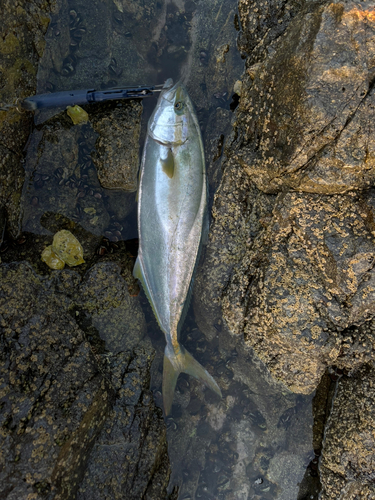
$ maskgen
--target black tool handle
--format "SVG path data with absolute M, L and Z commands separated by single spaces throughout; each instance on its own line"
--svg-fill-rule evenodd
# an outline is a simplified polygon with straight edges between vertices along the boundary
M 103 90 L 97 90 L 91 89 L 55 92 L 56 93 L 41 94 L 29 97 L 23 100 L 21 104 L 23 108 L 32 111 L 39 109 L 57 107 L 63 107 L 90 103 L 95 102 L 101 102 L 118 99 L 129 99 L 151 97 L 153 94 L 154 87 L 150 86 L 142 86 L 138 87 L 133 87 L 115 88 Z

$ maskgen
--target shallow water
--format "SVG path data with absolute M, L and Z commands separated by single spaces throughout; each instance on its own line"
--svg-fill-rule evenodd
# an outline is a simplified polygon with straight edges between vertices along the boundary
M 238 338 L 231 337 L 218 317 L 215 323 L 216 337 L 206 337 L 196 324 L 192 307 L 181 331 L 181 342 L 215 378 L 224 394 L 222 400 L 185 375 L 180 375 L 171 415 L 167 419 L 169 453 L 172 470 L 169 491 L 179 486 L 178 499 L 272 500 L 318 499 L 318 480 L 310 464 L 314 458 L 312 397 L 292 394 L 271 379 L 267 371 Z M 38 70 L 38 92 L 83 88 L 108 87 L 145 83 L 159 84 L 169 77 L 183 80 L 196 107 L 202 129 L 208 160 L 210 156 L 209 145 L 229 133 L 234 83 L 241 77 L 243 63 L 236 49 L 236 1 L 166 1 L 116 0 L 109 2 L 79 0 L 74 2 L 61 2 L 58 13 L 53 16 L 46 38 L 46 49 Z M 23 231 L 43 236 L 51 234 L 53 223 L 49 225 L 45 213 L 61 214 L 79 224 L 96 238 L 106 235 L 111 243 L 136 238 L 135 192 L 117 194 L 101 188 L 91 157 L 97 136 L 90 124 L 77 128 L 64 125 L 65 115 L 58 115 L 55 110 L 36 114 L 36 127 L 29 142 L 25 166 Z M 148 322 L 148 333 L 157 351 L 153 369 L 151 386 L 157 405 L 162 406 L 161 391 L 162 362 L 165 340 L 142 293 L 140 297 Z M 214 192 L 220 182 L 221 162 L 208 164 L 211 205 Z M 146 122 L 156 103 L 155 97 L 144 101 L 140 145 L 144 139 Z M 78 177 L 88 184 L 83 197 L 79 195 Z M 121 226 L 120 235 L 114 236 Z M 60 171 L 66 168 L 69 175 Z

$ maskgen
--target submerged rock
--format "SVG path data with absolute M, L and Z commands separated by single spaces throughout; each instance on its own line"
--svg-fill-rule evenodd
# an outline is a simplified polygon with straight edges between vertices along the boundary
M 92 124 L 94 129 L 99 135 L 95 145 L 96 151 L 92 156 L 95 165 L 97 170 L 99 180 L 103 188 L 121 190 L 133 192 L 137 190 L 137 177 L 139 162 L 139 145 L 142 105 L 137 101 L 133 100 L 125 104 L 120 104 L 115 107 L 112 105 L 103 106 L 92 114 Z

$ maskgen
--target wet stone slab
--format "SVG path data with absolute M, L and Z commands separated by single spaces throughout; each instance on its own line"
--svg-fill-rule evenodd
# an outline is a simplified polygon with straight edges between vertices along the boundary
M 107 494 L 119 499 L 134 481 L 134 499 L 150 491 L 157 498 L 163 498 L 169 474 L 169 463 L 166 451 L 165 428 L 160 410 L 156 409 L 149 391 L 149 367 L 154 355 L 154 350 L 147 339 L 143 340 L 145 324 L 137 299 L 131 298 L 119 266 L 112 263 L 103 263 L 93 268 L 87 280 L 82 281 L 78 273 L 68 270 L 54 272 L 50 278 L 40 278 L 27 263 L 0 265 L 0 337 L 1 351 L 0 384 L 1 496 L 10 500 L 22 498 L 28 499 L 51 498 L 69 500 L 77 497 L 78 487 L 84 499 L 84 489 L 96 491 L 95 498 L 104 498 Z M 111 313 L 115 321 L 104 327 L 106 313 Z M 115 461 L 121 466 L 122 476 L 110 466 Z M 126 330 L 118 330 L 117 320 L 123 323 Z M 122 441 L 116 449 L 111 445 L 121 437 Z M 95 323 L 95 317 L 101 317 L 102 322 Z M 129 460 L 129 447 L 134 450 Z M 118 477 L 122 480 L 115 486 Z
M 109 389 L 98 368 L 88 343 L 68 312 L 61 307 L 52 285 L 39 280 L 28 265 L 20 264 L 1 266 L 1 428 L 2 496 L 7 499 L 26 498 L 41 498 L 50 493 L 55 498 L 74 498 L 94 441 L 100 431 L 109 410 Z

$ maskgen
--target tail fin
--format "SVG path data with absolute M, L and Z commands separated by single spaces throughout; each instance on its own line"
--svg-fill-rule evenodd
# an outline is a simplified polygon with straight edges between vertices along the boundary
M 165 349 L 163 371 L 163 382 L 162 386 L 164 409 L 167 416 L 170 412 L 171 408 L 176 384 L 179 374 L 182 372 L 189 374 L 199 380 L 221 397 L 222 397 L 221 391 L 215 380 L 213 378 L 203 367 L 200 363 L 194 359 L 192 355 L 181 346 L 179 351 L 177 354 L 168 344 Z

